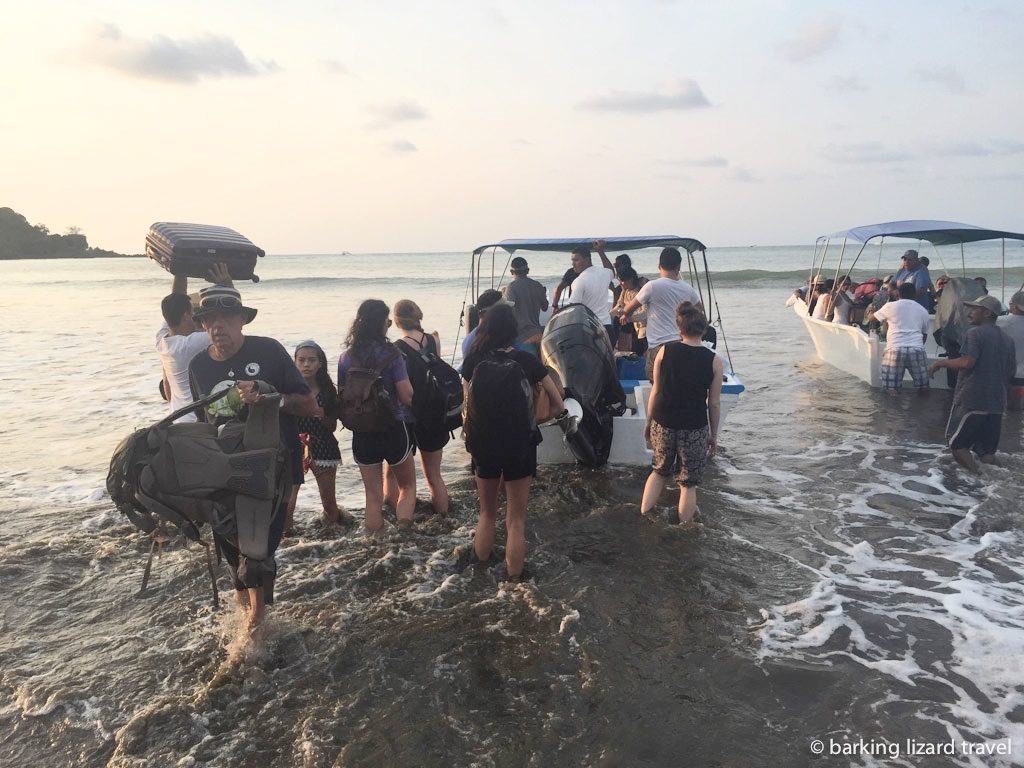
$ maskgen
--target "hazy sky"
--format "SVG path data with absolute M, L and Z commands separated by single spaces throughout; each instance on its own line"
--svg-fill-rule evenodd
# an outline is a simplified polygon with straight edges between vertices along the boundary
M 0 201 L 56 232 L 78 225 L 96 246 L 140 253 L 149 223 L 160 219 L 232 226 L 271 252 L 464 250 L 507 237 L 672 234 L 696 236 L 709 245 L 808 244 L 825 232 L 890 219 L 941 218 L 1024 231 L 1024 4 L 1017 2 L 631 2 L 546 0 L 542 2 L 318 2 L 105 0 L 101 2 L 35 1 L 8 5 L 0 32 Z

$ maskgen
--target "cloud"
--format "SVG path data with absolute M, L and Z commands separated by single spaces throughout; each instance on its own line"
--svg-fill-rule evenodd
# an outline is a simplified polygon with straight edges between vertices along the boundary
M 915 158 L 912 153 L 901 150 L 889 149 L 880 142 L 865 142 L 850 144 L 832 144 L 825 147 L 822 151 L 824 157 L 834 162 L 844 164 L 874 164 L 901 163 Z
M 838 93 L 863 92 L 869 90 L 861 79 L 855 76 L 846 77 L 842 76 L 835 76 L 830 81 L 830 88 Z
M 401 139 L 390 142 L 387 146 L 392 152 L 401 154 L 417 152 L 419 150 L 414 143 L 404 139 Z
M 85 57 L 132 76 L 168 82 L 194 83 L 200 80 L 228 77 L 253 77 L 277 72 L 281 69 L 273 61 L 254 61 L 247 57 L 232 39 L 223 36 L 207 35 L 189 39 L 173 39 L 164 35 L 157 35 L 149 39 L 126 37 L 117 26 L 108 23 L 98 30 L 84 48 Z
M 676 165 L 684 167 L 725 167 L 729 164 L 727 159 L 723 157 L 714 155 L 702 157 L 667 161 L 668 165 Z
M 1004 156 L 1024 153 L 1024 142 L 1011 139 L 999 139 L 986 142 L 954 142 L 936 146 L 933 151 L 936 155 L 946 157 L 975 157 Z
M 918 70 L 918 75 L 922 81 L 936 84 L 941 86 L 951 93 L 965 93 L 967 90 L 966 84 L 961 74 L 949 66 L 940 69 Z
M 695 80 L 681 79 L 668 85 L 662 92 L 614 91 L 605 96 L 595 97 L 583 101 L 575 105 L 577 109 L 596 111 L 636 113 L 641 114 L 668 111 L 688 110 L 712 106 Z
M 352 74 L 348 67 L 344 64 L 336 60 L 325 60 L 321 63 L 323 68 L 328 74 L 337 75 L 348 75 Z
M 426 119 L 430 114 L 418 103 L 411 101 L 401 101 L 369 107 L 369 111 L 375 118 L 369 127 L 377 129 L 388 127 L 395 124 Z
M 762 180 L 743 167 L 737 167 L 730 172 L 729 178 L 734 181 L 745 183 L 750 183 L 759 182 Z
M 794 37 L 781 43 L 778 48 L 782 56 L 792 62 L 799 62 L 817 57 L 825 53 L 835 45 L 839 38 L 843 24 L 838 18 L 831 16 L 820 16 L 804 23 Z

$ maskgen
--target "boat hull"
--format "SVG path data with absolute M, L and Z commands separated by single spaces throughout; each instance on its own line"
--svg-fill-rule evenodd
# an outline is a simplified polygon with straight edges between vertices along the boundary
M 866 333 L 859 327 L 838 324 L 810 317 L 807 313 L 807 305 L 801 300 L 797 299 L 792 306 L 796 315 L 801 319 L 820 359 L 832 366 L 876 388 L 882 387 L 881 363 L 885 350 L 885 342 L 874 332 Z M 926 343 L 926 352 L 929 364 L 935 361 L 942 351 L 935 343 L 933 334 L 929 333 Z M 948 389 L 945 373 L 941 373 L 931 379 L 930 386 L 935 389 Z M 904 375 L 904 386 L 913 387 L 912 379 L 907 371 Z M 932 322 L 934 332 L 935 319 L 933 315 Z

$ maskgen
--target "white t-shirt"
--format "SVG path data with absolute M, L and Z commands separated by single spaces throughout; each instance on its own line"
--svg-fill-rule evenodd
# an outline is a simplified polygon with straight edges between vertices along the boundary
M 874 313 L 875 319 L 888 321 L 887 346 L 895 348 L 925 348 L 924 337 L 930 330 L 930 317 L 928 311 L 914 299 L 900 299 L 895 301 L 889 301 Z
M 1001 316 L 997 318 L 997 326 L 1006 333 L 1014 343 L 1017 364 L 1015 378 L 1024 378 L 1024 315 L 1016 315 L 1010 314 L 1005 316 Z
M 602 324 L 607 325 L 611 323 L 610 312 L 612 304 L 612 296 L 608 286 L 613 278 L 613 271 L 602 266 L 592 265 L 577 275 L 572 284 L 572 292 L 568 304 L 582 304 L 588 307 L 597 317 Z
M 192 402 L 188 369 L 189 364 L 196 355 L 206 350 L 210 344 L 209 335 L 204 331 L 198 331 L 188 335 L 170 335 L 169 327 L 165 321 L 156 335 L 156 348 L 160 356 L 170 387 L 169 411 L 172 412 Z M 196 417 L 192 414 L 183 417 L 178 421 L 194 421 Z
M 696 290 L 685 281 L 664 277 L 660 277 L 643 285 L 634 298 L 647 308 L 647 340 L 651 347 L 679 339 L 679 330 L 676 324 L 675 314 L 679 304 L 688 301 L 695 305 L 700 303 L 700 297 Z

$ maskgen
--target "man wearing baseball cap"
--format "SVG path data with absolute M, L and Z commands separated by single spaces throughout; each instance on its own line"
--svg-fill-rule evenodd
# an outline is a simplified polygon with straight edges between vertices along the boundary
M 908 249 L 901 258 L 901 268 L 894 274 L 894 279 L 897 286 L 909 283 L 915 287 L 915 300 L 928 310 L 930 306 L 930 300 L 929 291 L 931 280 L 926 266 L 921 261 L 917 250 Z
M 1002 419 L 1007 405 L 1007 392 L 1016 371 L 1016 355 L 1013 342 L 995 323 L 1002 310 L 1000 302 L 993 296 L 983 296 L 964 304 L 968 307 L 968 318 L 971 324 L 959 357 L 955 359 L 941 358 L 928 368 L 931 376 L 941 367 L 959 371 L 946 433 L 952 454 L 958 463 L 976 474 L 979 470 L 975 455 L 983 463 L 994 463 L 1001 432 Z
M 514 304 L 514 311 L 519 330 L 517 339 L 522 349 L 538 356 L 540 352 L 540 345 L 543 329 L 539 321 L 540 312 L 548 309 L 546 290 L 542 284 L 528 276 L 530 270 L 528 263 L 523 257 L 514 257 L 509 267 L 513 277 L 506 290 L 506 298 Z
M 997 319 L 997 326 L 1014 342 L 1017 365 L 1009 395 L 1008 408 L 1014 410 L 1024 409 L 1024 289 L 1014 294 L 1008 302 L 1008 315 L 1002 316 Z

